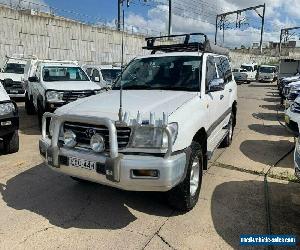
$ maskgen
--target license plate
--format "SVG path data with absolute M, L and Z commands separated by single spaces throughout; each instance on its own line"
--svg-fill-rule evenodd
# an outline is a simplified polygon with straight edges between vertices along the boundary
M 75 157 L 71 157 L 70 159 L 69 157 L 69 166 L 83 169 L 90 170 L 96 170 L 96 162 L 88 161 L 89 160 L 80 159 Z
M 290 122 L 290 120 L 289 115 L 288 117 L 286 114 L 285 119 L 286 124 L 289 124 Z

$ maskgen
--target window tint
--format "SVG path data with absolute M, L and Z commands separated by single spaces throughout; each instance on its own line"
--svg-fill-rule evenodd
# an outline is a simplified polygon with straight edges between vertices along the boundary
M 86 75 L 82 69 L 78 67 L 72 67 L 54 66 L 47 66 L 43 67 L 43 79 L 45 82 L 58 81 L 89 81 L 88 77 Z
M 232 74 L 230 65 L 228 59 L 225 57 L 216 57 L 215 59 L 217 67 L 219 78 L 223 78 L 225 82 L 225 84 L 231 81 L 232 81 Z
M 215 61 L 213 57 L 209 56 L 207 59 L 206 66 L 206 89 L 208 89 L 209 84 L 212 80 L 217 78 L 217 72 L 215 66 Z

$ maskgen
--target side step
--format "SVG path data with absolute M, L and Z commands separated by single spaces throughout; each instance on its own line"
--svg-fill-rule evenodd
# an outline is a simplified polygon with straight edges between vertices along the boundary
M 208 159 L 209 161 L 212 157 L 214 152 L 220 145 L 229 132 L 228 128 L 226 127 L 228 126 L 225 126 L 220 133 L 220 137 L 219 135 L 218 138 L 216 138 L 215 142 L 211 149 L 208 149 L 207 154 Z

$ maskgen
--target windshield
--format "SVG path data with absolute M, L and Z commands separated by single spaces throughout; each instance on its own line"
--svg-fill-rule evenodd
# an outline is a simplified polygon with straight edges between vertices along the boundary
M 195 56 L 166 56 L 162 57 L 153 57 L 134 60 L 128 66 L 123 73 L 122 78 L 119 78 L 113 89 L 119 89 L 122 83 L 123 89 L 148 89 L 152 90 L 158 89 L 167 90 L 200 91 L 199 77 L 201 73 L 200 69 L 201 65 L 201 57 Z
M 80 67 L 72 67 L 54 66 L 50 66 L 48 67 L 44 67 L 43 70 L 43 79 L 45 82 L 60 81 L 89 81 L 88 77 Z
M 102 76 L 104 81 L 110 82 L 114 82 L 117 78 L 121 72 L 121 69 L 102 69 L 101 72 Z
M 248 66 L 242 65 L 241 68 L 247 70 L 245 71 L 249 72 L 253 71 L 253 67 L 252 66 Z
M 24 72 L 25 64 L 9 63 L 5 66 L 4 73 L 9 73 L 20 74 L 24 74 Z
M 259 72 L 264 73 L 274 73 L 275 69 L 271 67 L 260 67 L 260 68 Z

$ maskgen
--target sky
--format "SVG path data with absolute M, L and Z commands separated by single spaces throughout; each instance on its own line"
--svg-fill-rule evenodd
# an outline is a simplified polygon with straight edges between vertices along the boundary
M 300 0 L 217 0 L 213 1 L 207 0 L 172 0 L 173 14 L 173 33 L 178 33 L 201 32 L 206 33 L 212 40 L 215 32 L 215 16 L 217 14 L 266 3 L 266 19 L 264 41 L 278 41 L 281 28 L 300 25 Z M 28 1 L 50 6 L 54 8 L 56 14 L 86 21 L 92 23 L 105 23 L 111 26 L 116 26 L 117 6 L 117 0 L 23 0 L 24 4 Z M 148 0 L 148 3 L 144 3 L 144 0 L 131 0 L 131 4 L 129 8 L 125 7 L 125 14 L 126 18 L 125 25 L 130 29 L 144 33 L 153 34 L 167 33 L 168 13 L 167 0 Z M 255 11 L 250 11 L 243 14 L 241 18 L 242 27 L 237 29 L 235 25 L 237 19 L 236 15 L 228 16 L 226 22 L 225 38 L 224 45 L 231 47 L 249 46 L 254 42 L 258 42 L 260 38 L 260 32 L 261 20 Z M 218 43 L 223 43 L 221 30 L 219 30 Z M 0 0 L 0 2 L 17 2 L 20 0 Z M 262 10 L 258 10 L 259 14 L 262 14 Z M 298 39 L 298 34 L 293 39 Z

